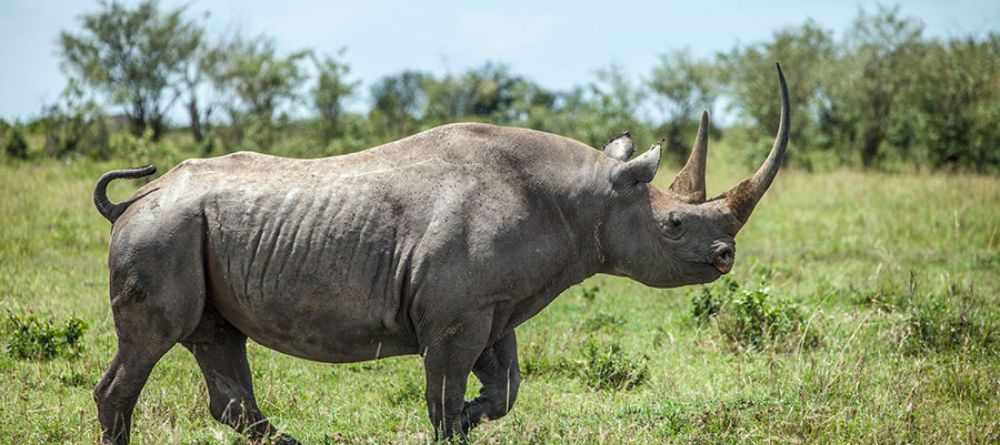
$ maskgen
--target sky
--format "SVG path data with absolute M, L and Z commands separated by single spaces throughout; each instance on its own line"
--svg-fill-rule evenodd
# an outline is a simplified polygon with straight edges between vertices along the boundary
M 600 2 L 589 0 L 563 1 L 525 0 L 494 1 L 264 0 L 160 0 L 163 8 L 186 7 L 190 18 L 199 17 L 215 35 L 268 35 L 274 37 L 282 50 L 290 51 L 309 48 L 321 53 L 333 54 L 346 47 L 342 60 L 350 65 L 352 78 L 361 81 L 359 93 L 348 105 L 356 110 L 366 107 L 368 86 L 382 76 L 409 68 L 436 73 L 457 73 L 490 61 L 506 63 L 512 70 L 550 89 L 563 90 L 592 80 L 597 69 L 616 63 L 636 78 L 649 72 L 661 54 L 685 47 L 698 56 L 708 56 L 741 44 L 753 44 L 766 39 L 779 29 L 800 25 L 810 19 L 838 35 L 851 24 L 861 7 L 870 12 L 877 10 L 877 2 L 795 0 L 625 1 Z M 54 101 L 67 81 L 60 67 L 57 42 L 59 32 L 80 30 L 80 16 L 98 10 L 98 1 L 0 0 L 0 118 L 25 120 L 38 116 L 43 104 Z M 923 21 L 926 36 L 940 37 L 976 35 L 1000 31 L 1000 0 L 918 0 L 899 3 L 903 14 Z

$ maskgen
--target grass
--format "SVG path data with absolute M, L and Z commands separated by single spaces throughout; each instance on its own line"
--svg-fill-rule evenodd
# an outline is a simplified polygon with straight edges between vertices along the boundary
M 507 418 L 485 424 L 472 433 L 472 443 L 998 443 L 1000 431 L 1000 178 L 970 175 L 895 175 L 841 171 L 814 173 L 783 171 L 739 239 L 732 283 L 713 283 L 707 292 L 722 295 L 767 284 L 767 298 L 796 307 L 796 328 L 816 337 L 816 345 L 759 335 L 760 347 L 735 348 L 720 324 L 728 308 L 705 300 L 701 286 L 659 291 L 618 277 L 598 276 L 572 289 L 518 329 L 524 379 L 516 406 Z M 94 210 L 89 194 L 99 174 L 122 163 L 40 161 L 0 165 L 0 312 L 62 323 L 75 317 L 87 324 L 79 356 L 27 361 L 8 353 L 0 353 L 0 443 L 93 443 L 99 435 L 90 391 L 111 359 L 115 344 L 107 293 L 106 251 L 109 226 Z M 422 365 L 416 356 L 349 365 L 326 365 L 285 356 L 251 343 L 249 351 L 259 402 L 275 424 L 308 443 L 427 443 L 432 436 L 424 405 Z M 242 443 L 239 437 L 210 418 L 203 380 L 191 355 L 176 347 L 157 365 L 140 399 L 133 429 L 134 444 Z M 724 160 L 726 149 L 714 151 L 709 166 L 711 194 L 733 184 L 746 170 Z M 112 200 L 122 200 L 136 185 L 121 180 L 112 186 Z M 668 185 L 671 169 L 663 168 L 656 183 Z M 479 390 L 473 380 L 469 396 Z

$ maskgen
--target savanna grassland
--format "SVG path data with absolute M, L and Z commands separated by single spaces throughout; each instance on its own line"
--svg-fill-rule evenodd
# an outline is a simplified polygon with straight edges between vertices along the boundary
M 520 396 L 510 415 L 474 430 L 472 443 L 1000 443 L 1000 178 L 958 174 L 891 174 L 840 170 L 812 173 L 791 169 L 782 173 L 737 240 L 737 263 L 729 278 L 710 285 L 658 291 L 619 277 L 597 276 L 571 289 L 518 329 L 523 379 Z M 94 443 L 99 434 L 91 391 L 113 355 L 115 339 L 107 292 L 106 252 L 110 225 L 94 210 L 89 193 L 102 171 L 125 166 L 120 162 L 45 161 L 0 163 L 0 312 L 5 320 L 0 357 L 0 443 Z M 424 405 L 422 363 L 414 356 L 350 365 L 321 364 L 285 356 L 250 342 L 249 351 L 259 403 L 277 426 L 307 443 L 428 443 L 432 437 Z M 158 363 L 140 399 L 133 425 L 133 443 L 241 443 L 242 439 L 209 416 L 206 389 L 192 355 L 178 346 Z M 747 170 L 723 159 L 726 150 L 713 152 L 709 165 L 710 194 L 735 184 Z M 111 188 L 112 200 L 123 200 L 138 184 L 118 180 Z M 78 340 L 63 327 L 74 317 L 89 326 Z M 658 185 L 668 185 L 673 168 L 661 167 Z M 43 339 L 50 320 L 55 339 Z M 57 343 L 49 355 L 38 344 Z M 18 330 L 34 315 L 34 328 Z M 473 378 L 470 396 L 479 390 Z

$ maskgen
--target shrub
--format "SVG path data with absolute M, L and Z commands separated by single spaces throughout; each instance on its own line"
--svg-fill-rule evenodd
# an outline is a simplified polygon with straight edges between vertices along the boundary
M 8 314 L 0 329 L 5 340 L 4 351 L 17 359 L 34 360 L 50 360 L 61 356 L 72 359 L 79 357 L 83 351 L 82 337 L 87 328 L 87 324 L 78 318 L 72 317 L 65 321 L 60 328 L 52 319 L 42 320 L 33 315 L 16 314 Z
M 165 171 L 179 163 L 184 157 L 177 146 L 168 140 L 152 141 L 152 130 L 148 130 L 143 136 L 138 137 L 128 133 L 117 133 L 110 138 L 108 150 L 131 165 L 140 165 L 153 164 Z
M 733 280 L 727 278 L 722 280 L 716 285 L 703 287 L 700 292 L 692 297 L 691 316 L 698 324 L 706 325 L 713 321 L 719 333 L 735 350 L 746 350 L 761 349 L 792 345 L 791 341 L 806 347 L 813 347 L 819 345 L 819 338 L 815 331 L 806 329 L 805 324 L 805 313 L 797 303 L 773 295 L 763 279 L 753 288 L 743 288 Z
M 44 151 L 47 155 L 59 158 L 86 155 L 101 159 L 109 158 L 112 153 L 108 151 L 108 143 L 111 129 L 103 110 L 87 93 L 78 82 L 71 80 L 57 102 L 43 107 L 42 117 L 33 124 L 44 137 Z
M 755 289 L 741 291 L 733 298 L 727 302 L 725 310 L 721 312 L 717 320 L 719 331 L 728 341 L 742 349 L 760 349 L 773 342 L 783 339 L 797 330 L 804 320 L 803 315 L 797 304 L 771 295 L 770 287 L 761 285 Z
M 12 158 L 23 159 L 27 159 L 28 146 L 21 130 L 17 127 L 12 127 L 7 133 L 7 137 L 4 146 L 5 153 Z
M 642 385 L 648 377 L 647 356 L 636 357 L 626 354 L 618 343 L 601 344 L 591 336 L 582 347 L 582 360 L 578 362 L 578 375 L 594 390 L 628 390 Z

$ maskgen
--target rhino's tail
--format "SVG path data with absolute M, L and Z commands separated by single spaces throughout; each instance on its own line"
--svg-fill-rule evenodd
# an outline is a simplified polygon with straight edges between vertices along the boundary
M 111 203 L 108 199 L 106 191 L 108 184 L 112 181 L 119 178 L 129 178 L 131 179 L 144 177 L 155 173 L 156 169 L 155 165 L 149 165 L 132 169 L 112 170 L 102 175 L 97 182 L 93 194 L 93 199 L 98 211 L 113 224 L 135 199 L 133 198 L 118 204 Z

